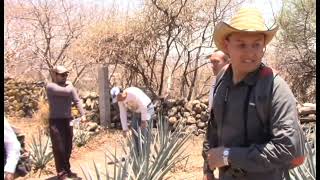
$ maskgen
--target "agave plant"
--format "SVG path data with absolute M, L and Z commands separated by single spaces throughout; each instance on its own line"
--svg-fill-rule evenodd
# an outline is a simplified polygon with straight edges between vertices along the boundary
M 90 139 L 90 137 L 89 132 L 86 131 L 84 126 L 83 124 L 79 124 L 74 126 L 77 130 L 73 137 L 73 141 L 77 147 L 80 147 L 86 144 Z
M 39 177 L 40 177 L 42 170 L 45 169 L 46 165 L 53 159 L 53 153 L 51 148 L 50 147 L 50 138 L 39 131 L 37 139 L 32 135 L 32 142 L 33 143 L 29 144 L 30 150 L 31 151 L 30 154 L 32 163 L 34 167 L 35 172 L 36 171 L 40 170 Z M 46 139 L 44 138 L 47 137 Z
M 290 171 L 290 175 L 291 179 L 296 180 L 304 180 L 306 179 L 311 180 L 315 180 L 316 178 L 316 143 L 315 139 L 312 138 L 314 134 L 312 134 L 316 132 L 315 128 L 317 127 L 314 127 L 314 131 L 310 131 L 312 127 L 308 127 L 310 128 L 306 131 L 306 136 L 309 141 L 309 138 L 311 142 L 309 142 L 305 143 L 305 149 L 307 156 L 305 162 L 301 165 L 291 170 Z M 315 148 L 311 148 L 310 143 L 313 143 L 313 147 Z
M 175 130 L 170 130 L 168 123 L 159 113 L 157 124 L 157 128 L 153 129 L 153 121 L 150 122 L 147 135 L 144 137 L 139 129 L 138 132 L 134 131 L 127 139 L 126 143 L 122 143 L 122 148 L 125 155 L 123 158 L 118 157 L 116 149 L 113 154 L 110 150 L 107 150 L 105 161 L 106 161 L 104 171 L 100 170 L 94 162 L 96 178 L 93 178 L 92 174 L 89 170 L 85 170 L 81 167 L 86 180 L 99 179 L 110 179 L 121 180 L 125 179 L 146 180 L 162 179 L 175 165 L 185 159 L 188 155 L 184 153 L 185 145 L 191 134 L 191 132 L 186 132 L 186 126 L 184 123 L 180 122 Z M 108 168 L 107 160 L 113 161 L 113 168 Z M 134 143 L 134 135 L 138 135 L 138 144 Z M 109 172 L 113 171 L 113 173 Z

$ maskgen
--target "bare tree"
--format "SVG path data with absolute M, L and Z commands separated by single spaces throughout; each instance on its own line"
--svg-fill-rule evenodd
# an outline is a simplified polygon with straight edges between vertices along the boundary
M 288 81 L 296 97 L 302 102 L 309 101 L 315 101 L 315 91 L 316 69 L 316 28 L 316 17 L 315 13 L 316 11 L 315 0 L 287 0 L 283 2 L 283 9 L 278 19 L 281 28 L 279 35 L 277 46 L 277 66 Z
M 58 64 L 66 64 L 69 68 L 76 67 L 76 76 L 79 77 L 86 67 L 86 62 L 80 62 L 72 58 L 68 52 L 71 46 L 81 35 L 84 25 L 84 21 L 82 11 L 76 4 L 66 0 L 39 0 L 35 1 L 31 0 L 25 1 L 6 1 L 6 8 L 12 16 L 6 20 L 14 21 L 17 25 L 10 29 L 16 32 L 23 32 L 25 39 L 18 37 L 14 40 L 24 47 L 24 51 L 18 52 L 25 54 L 24 56 L 26 61 L 33 62 L 33 66 L 27 66 L 30 68 L 38 67 L 40 71 L 43 70 L 47 70 Z M 11 12 L 17 10 L 21 10 L 18 12 Z M 77 79 L 76 77 L 74 82 L 76 83 Z M 22 27 L 18 25 L 24 25 Z
M 28 62 L 37 62 L 39 67 L 47 69 L 58 63 L 62 63 L 72 68 L 75 74 L 74 82 L 76 83 L 83 77 L 89 80 L 95 76 L 84 72 L 94 72 L 95 65 L 104 64 L 110 68 L 110 84 L 122 86 L 137 86 L 142 88 L 153 97 L 170 95 L 176 97 L 183 97 L 188 99 L 205 96 L 209 88 L 205 85 L 211 78 L 211 70 L 206 66 L 207 62 L 204 58 L 212 47 L 212 35 L 215 24 L 229 15 L 225 12 L 232 10 L 240 2 L 229 0 L 220 1 L 200 0 L 145 0 L 143 8 L 128 16 L 112 8 L 106 11 L 101 8 L 94 9 L 95 17 L 90 16 L 89 8 L 86 12 L 79 12 L 80 7 L 65 0 L 56 0 L 52 1 L 46 0 L 29 1 L 17 3 L 14 9 L 20 8 L 21 12 L 14 15 L 11 19 L 23 21 L 23 29 L 27 31 L 28 37 L 24 39 L 16 35 L 18 42 L 26 43 L 26 48 L 22 51 Z M 8 49 L 7 57 L 15 57 L 13 50 Z M 8 21 L 11 25 L 13 21 Z M 18 32 L 16 27 L 14 32 Z

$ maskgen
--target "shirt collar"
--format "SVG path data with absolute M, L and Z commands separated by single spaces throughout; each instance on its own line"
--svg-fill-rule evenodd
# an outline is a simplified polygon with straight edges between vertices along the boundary
M 258 79 L 259 75 L 259 72 L 263 65 L 262 63 L 257 69 L 252 72 L 248 73 L 245 78 L 238 83 L 238 84 L 243 83 L 244 83 L 251 86 L 255 84 Z M 230 65 L 226 71 L 226 75 L 222 77 L 224 81 L 225 79 L 230 85 L 233 84 L 232 77 L 233 76 L 232 65 Z

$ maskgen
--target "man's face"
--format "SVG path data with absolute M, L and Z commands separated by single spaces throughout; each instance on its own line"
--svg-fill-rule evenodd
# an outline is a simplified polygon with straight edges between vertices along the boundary
M 223 52 L 218 51 L 218 52 L 213 53 L 210 58 L 210 61 L 212 65 L 212 68 L 214 75 L 217 75 L 224 65 L 228 64 L 228 61 L 225 61 Z
M 253 71 L 257 69 L 261 63 L 263 55 L 264 55 L 264 34 L 260 33 L 247 33 L 239 32 L 241 33 L 236 32 L 238 33 L 232 33 L 229 37 L 229 38 L 225 40 L 225 46 L 226 50 L 230 57 L 230 61 L 234 70 L 235 70 L 239 73 L 245 74 Z
M 60 73 L 62 74 L 56 73 L 56 77 L 57 83 L 61 84 L 59 83 L 64 84 L 65 83 L 67 79 L 68 73 Z
M 119 93 L 117 96 L 117 101 L 120 101 L 121 102 L 125 100 L 126 98 L 125 94 L 126 95 L 125 93 Z

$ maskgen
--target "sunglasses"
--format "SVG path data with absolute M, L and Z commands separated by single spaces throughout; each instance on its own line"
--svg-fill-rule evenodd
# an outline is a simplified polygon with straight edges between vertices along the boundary
M 57 75 L 60 75 L 62 77 L 67 77 L 68 75 L 68 73 L 65 73 L 61 74 L 57 73 Z

